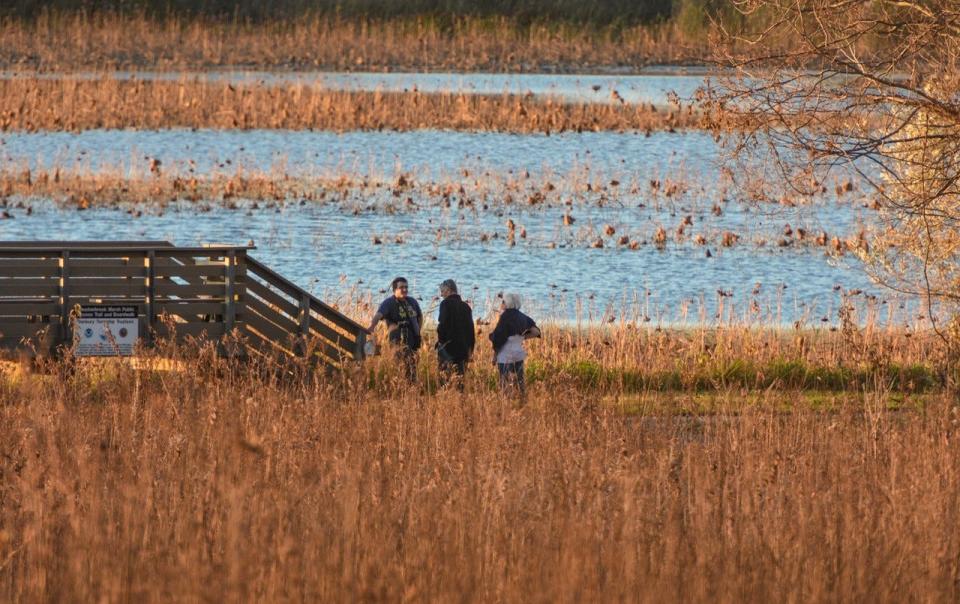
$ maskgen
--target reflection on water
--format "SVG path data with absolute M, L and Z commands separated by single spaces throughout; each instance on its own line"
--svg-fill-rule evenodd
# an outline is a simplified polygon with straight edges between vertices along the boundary
M 641 178 L 694 173 L 698 178 L 717 179 L 714 161 L 720 153 L 715 142 L 707 133 L 619 133 L 509 134 L 422 130 L 407 132 L 324 132 L 264 130 L 204 130 L 175 129 L 158 131 L 114 130 L 95 130 L 79 132 L 0 133 L 0 168 L 95 170 L 118 167 L 133 176 L 149 176 L 149 158 L 161 159 L 166 173 L 234 172 L 239 168 L 252 171 L 276 171 L 293 176 L 338 173 L 378 176 L 410 171 L 425 179 L 438 179 L 472 166 L 473 171 L 551 173 L 563 175 L 582 166 L 609 175 L 634 175 Z

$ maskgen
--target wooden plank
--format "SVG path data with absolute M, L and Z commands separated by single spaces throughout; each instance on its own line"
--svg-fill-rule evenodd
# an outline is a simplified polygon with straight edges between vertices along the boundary
M 0 258 L 0 271 L 7 267 L 12 268 L 46 268 L 50 267 L 59 268 L 59 253 L 57 255 L 40 259 L 20 258 Z
M 191 301 L 187 302 L 175 301 L 158 301 L 155 305 L 157 314 L 166 313 L 170 314 L 187 315 L 224 314 L 225 306 L 224 302 L 195 302 Z
M 124 296 L 146 298 L 146 285 L 145 280 L 132 281 L 128 283 L 117 283 L 113 282 L 107 283 L 108 279 L 103 279 L 104 283 L 92 283 L 85 280 L 71 279 L 71 291 L 73 296 Z
M 45 300 L 41 302 L 5 302 L 0 298 L 0 315 L 59 315 L 60 306 L 59 303 Z
M 261 357 L 267 357 L 276 355 L 290 357 L 294 356 L 291 350 L 271 340 L 266 339 L 251 329 L 245 323 L 241 335 L 247 340 L 249 352 Z
M 142 286 L 146 286 L 146 274 L 136 277 L 111 277 L 107 276 L 101 277 L 77 277 L 73 272 L 73 268 L 71 265 L 70 281 L 71 279 L 71 287 L 75 287 L 80 285 L 99 286 L 108 286 L 117 285 L 128 286 L 132 284 Z
M 107 268 L 138 267 L 142 268 L 146 265 L 142 256 L 132 257 L 88 258 L 80 258 L 71 256 L 71 268 Z
M 326 358 L 325 362 L 329 363 L 332 361 L 339 363 L 352 357 L 350 351 L 341 349 L 330 344 L 321 338 L 308 338 L 305 349 L 311 351 L 315 354 L 320 353 Z
M 276 306 L 279 310 L 287 314 L 293 321 L 298 313 L 298 309 L 296 305 L 254 279 L 249 279 L 246 284 L 247 293 L 255 295 L 270 305 Z
M 323 318 L 349 333 L 354 334 L 366 329 L 364 327 L 327 305 L 312 297 L 311 302 L 311 309 Z
M 59 274 L 53 277 L 20 277 L 0 278 L 0 285 L 9 286 L 17 286 L 48 285 L 52 283 L 57 284 L 59 283 L 60 276 Z
M 254 329 L 270 340 L 281 342 L 286 348 L 292 346 L 291 350 L 296 351 L 303 348 L 303 338 L 300 334 L 300 326 L 281 315 L 271 311 L 261 303 L 255 301 L 251 304 L 251 298 L 247 297 L 247 307 L 243 316 L 248 328 Z M 309 341 L 315 350 L 321 351 L 328 356 L 334 359 L 352 356 L 350 349 L 343 349 L 320 337 L 310 337 Z
M 204 336 L 208 339 L 216 339 L 224 335 L 225 329 L 223 323 L 206 323 L 187 322 L 183 323 L 174 323 L 173 327 L 177 337 L 187 337 L 185 336 L 200 337 Z M 166 324 L 160 322 L 157 326 L 157 333 L 165 337 L 171 335 Z
M 13 338 L 34 337 L 44 331 L 51 336 L 55 336 L 58 331 L 59 325 L 51 323 L 29 323 L 25 321 L 17 323 L 0 320 L 0 337 L 7 338 Z
M 103 267 L 81 266 L 79 267 L 72 263 L 71 268 L 71 274 L 72 278 L 107 278 L 111 277 L 115 278 L 122 277 L 145 278 L 147 274 L 147 266 L 141 266 L 132 265 L 124 266 L 107 266 Z
M 249 296 L 244 298 L 245 305 L 244 312 L 246 317 L 247 311 L 252 311 L 276 324 L 277 327 L 293 335 L 299 335 L 299 327 L 293 319 L 281 313 L 276 312 L 275 310 L 253 297 Z
M 59 278 L 59 266 L 55 264 L 46 266 L 34 267 L 0 266 L 0 278 L 28 277 L 43 278 Z
M 247 256 L 248 274 L 253 274 L 298 300 L 301 292 L 305 291 L 275 272 L 270 268 L 251 257 Z M 326 319 L 351 333 L 364 329 L 363 326 L 312 296 L 311 297 L 311 308 Z
M 4 248 L 13 248 L 17 249 L 24 248 L 47 248 L 55 250 L 58 257 L 61 248 L 100 248 L 105 246 L 124 247 L 138 246 L 143 247 L 174 247 L 171 242 L 163 240 L 144 240 L 130 241 L 124 240 L 114 241 L 92 240 L 34 240 L 30 241 L 1 241 L 0 245 Z
M 312 337 L 322 337 L 336 347 L 345 351 L 352 355 L 357 341 L 332 329 L 315 319 L 311 322 L 309 335 Z
M 187 279 L 197 279 L 201 277 L 216 277 L 225 278 L 226 266 L 222 265 L 197 265 L 189 266 L 179 265 L 157 266 L 155 272 L 158 277 L 179 277 Z
M 13 285 L 14 281 L 11 280 L 6 282 L 0 282 L 0 296 L 22 297 L 33 296 L 44 296 L 48 297 L 59 296 L 60 292 L 60 287 L 57 281 L 46 281 L 46 285 Z
M 244 317 L 244 321 L 248 329 L 254 330 L 266 339 L 273 341 L 286 348 L 292 350 L 292 346 L 295 341 L 296 335 L 286 331 L 280 328 L 270 321 L 262 316 L 248 310 Z
M 157 282 L 155 289 L 157 297 L 176 296 L 182 298 L 196 298 L 202 296 L 210 296 L 222 299 L 224 295 L 224 289 L 223 285 L 213 284 L 180 284 L 165 282 Z

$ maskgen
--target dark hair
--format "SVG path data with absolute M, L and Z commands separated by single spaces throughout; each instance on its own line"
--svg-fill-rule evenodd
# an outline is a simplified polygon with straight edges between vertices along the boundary
M 402 277 L 396 277 L 391 283 L 391 291 L 395 291 L 400 283 L 404 283 L 408 284 L 408 280 L 406 278 Z

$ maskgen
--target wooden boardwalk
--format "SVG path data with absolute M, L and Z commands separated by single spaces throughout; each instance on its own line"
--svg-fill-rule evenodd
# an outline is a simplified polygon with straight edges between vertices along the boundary
M 40 241 L 32 242 L 0 242 L 0 349 L 25 351 L 37 354 L 58 353 L 73 343 L 73 320 L 80 305 L 136 305 L 139 333 L 147 346 L 159 338 L 205 338 L 220 342 L 228 333 L 247 343 L 233 353 L 250 356 L 274 355 L 300 357 L 307 355 L 322 365 L 339 366 L 346 361 L 363 359 L 366 329 L 248 255 L 252 248 L 232 246 L 177 247 L 163 241 L 74 242 L 66 241 Z

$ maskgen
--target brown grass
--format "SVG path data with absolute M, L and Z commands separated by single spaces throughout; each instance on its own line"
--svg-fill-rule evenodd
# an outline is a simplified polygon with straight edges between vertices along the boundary
M 13 20 L 0 24 L 0 67 L 7 69 L 39 69 L 50 71 L 133 69 L 177 70 L 240 67 L 248 69 L 351 70 L 560 71 L 594 71 L 598 69 L 636 70 L 650 64 L 686 62 L 707 56 L 703 40 L 689 40 L 675 25 L 630 27 L 623 30 L 584 28 L 571 25 L 517 26 L 509 19 L 461 19 L 448 32 L 423 20 L 342 20 L 328 16 L 256 25 L 214 23 L 201 20 L 161 20 L 100 14 L 93 16 L 61 16 L 48 14 L 31 23 Z
M 947 394 L 934 393 L 907 403 L 882 387 L 837 394 L 831 411 L 816 411 L 803 391 L 716 389 L 707 415 L 678 415 L 697 395 L 690 391 L 642 396 L 659 404 L 657 413 L 625 414 L 620 403 L 559 374 L 534 383 L 525 407 L 497 394 L 481 377 L 490 371 L 479 358 L 465 397 L 446 391 L 431 395 L 396 381 L 396 367 L 381 357 L 367 373 L 287 379 L 266 367 L 238 366 L 202 351 L 165 350 L 190 363 L 190 372 L 136 370 L 110 363 L 52 364 L 39 374 L 5 375 L 0 387 L 0 598 L 6 601 L 227 600 L 692 601 L 849 601 L 956 600 L 960 567 L 960 416 Z M 542 358 L 562 349 L 564 338 L 549 330 L 532 354 Z M 651 353 L 667 342 L 664 332 L 636 339 Z M 603 334 L 589 337 L 601 351 Z
M 429 128 L 479 131 L 544 132 L 618 130 L 659 130 L 698 126 L 699 118 L 689 109 L 685 111 L 657 109 L 649 105 L 570 103 L 511 94 L 483 95 L 452 93 L 327 91 L 317 87 L 300 85 L 277 87 L 244 84 L 208 83 L 184 76 L 180 81 L 128 80 L 107 77 L 95 79 L 40 79 L 20 77 L 0 80 L 0 130 L 79 130 L 95 128 L 134 128 L 153 129 L 177 127 L 246 129 L 257 128 L 348 130 L 409 130 Z

